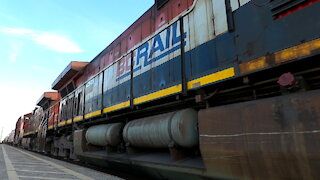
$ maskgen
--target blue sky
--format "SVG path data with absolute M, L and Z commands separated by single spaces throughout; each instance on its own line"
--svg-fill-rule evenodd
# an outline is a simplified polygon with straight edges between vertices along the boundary
M 0 120 L 0 128 L 4 126 L 4 131 L 3 136 L 7 135 L 14 127 L 16 121 L 20 115 L 30 112 L 34 107 L 42 92 L 50 90 L 52 83 L 67 65 L 71 60 L 82 61 L 90 61 L 139 17 L 148 9 L 152 6 L 155 0 L 137 0 L 133 1 L 125 0 L 114 1 L 98 0 L 94 1 L 80 0 L 1 0 L 0 5 L 0 113 L 2 117 Z

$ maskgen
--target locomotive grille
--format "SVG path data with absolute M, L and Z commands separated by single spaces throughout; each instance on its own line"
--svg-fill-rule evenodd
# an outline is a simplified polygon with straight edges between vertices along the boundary
M 271 3 L 271 10 L 273 17 L 276 17 L 282 13 L 283 13 L 299 5 L 299 4 L 307 2 L 309 0 L 272 0 Z

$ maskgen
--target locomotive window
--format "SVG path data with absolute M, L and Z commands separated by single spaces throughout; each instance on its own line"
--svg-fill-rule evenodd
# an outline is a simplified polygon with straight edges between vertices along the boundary
M 49 108 L 50 106 L 49 101 L 48 101 L 44 104 L 43 109 L 45 110 Z
M 157 9 L 159 9 L 166 4 L 169 0 L 156 0 Z
M 72 82 L 68 84 L 67 87 L 68 93 L 70 93 L 74 90 L 74 86 Z
M 60 91 L 62 98 L 69 94 L 70 93 L 74 90 L 74 86 L 72 82 L 70 83 L 64 88 Z
M 62 98 L 66 96 L 68 93 L 66 88 L 62 89 L 60 93 L 61 93 Z

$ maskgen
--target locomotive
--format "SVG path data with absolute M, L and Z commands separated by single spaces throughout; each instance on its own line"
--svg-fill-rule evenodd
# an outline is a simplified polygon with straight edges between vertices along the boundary
M 210 178 L 233 179 L 316 179 L 320 177 L 319 171 L 320 105 L 319 57 L 320 51 L 320 0 L 156 0 L 154 5 L 90 62 L 71 62 L 62 72 L 52 84 L 53 92 L 45 92 L 40 98 L 34 111 L 19 118 L 15 131 L 14 144 L 32 150 L 61 157 L 80 160 L 105 167 L 143 173 L 159 179 L 206 179 Z

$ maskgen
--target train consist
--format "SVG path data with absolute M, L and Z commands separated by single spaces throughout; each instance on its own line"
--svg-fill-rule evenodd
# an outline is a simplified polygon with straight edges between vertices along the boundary
M 71 62 L 51 85 L 54 92 L 45 92 L 40 98 L 34 111 L 18 118 L 12 144 L 32 150 L 66 158 L 76 159 L 103 166 L 148 174 L 155 178 L 170 178 L 203 179 L 212 178 L 237 179 L 318 179 L 320 175 L 319 167 L 320 139 L 320 75 L 320 4 L 318 0 L 156 0 L 155 4 L 125 31 L 90 62 Z
M 14 138 L 15 134 L 15 131 L 13 130 L 8 134 L 10 135 L 8 135 L 3 139 L 2 143 L 7 143 L 5 144 L 13 145 Z

